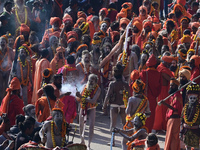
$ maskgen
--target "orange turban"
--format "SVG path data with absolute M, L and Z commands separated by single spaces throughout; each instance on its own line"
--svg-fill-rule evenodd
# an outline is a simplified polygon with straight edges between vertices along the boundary
M 77 40 L 74 38 L 70 38 L 67 42 L 68 44 L 75 41 Z
M 57 53 L 61 52 L 65 52 L 65 48 L 61 46 L 59 46 L 56 50 Z
M 120 21 L 120 27 L 121 29 L 121 25 L 124 24 L 128 25 L 130 21 L 129 19 L 125 18 L 121 18 Z
M 65 14 L 63 18 L 63 23 L 66 23 L 68 21 L 72 23 L 73 25 L 73 20 L 71 16 L 69 14 Z
M 164 62 L 171 63 L 175 58 L 171 56 L 163 56 L 162 59 Z
M 157 64 L 157 60 L 154 54 L 152 54 L 148 59 L 146 63 L 147 68 L 148 67 L 155 66 Z
M 82 17 L 77 20 L 75 26 L 74 24 L 74 28 L 77 28 L 79 23 L 82 22 L 86 22 L 85 18 Z
M 133 91 L 136 93 L 141 93 L 142 92 L 143 93 L 145 89 L 145 84 L 142 80 L 136 79 L 132 86 Z
M 147 40 L 150 36 L 151 35 L 156 39 L 158 35 L 159 34 L 155 31 L 152 31 L 148 33 L 147 38 Z
M 182 42 L 180 43 L 191 43 L 191 37 L 188 35 L 183 35 L 183 36 L 180 41 Z
M 174 8 L 174 12 L 173 10 L 174 14 L 176 9 L 180 10 L 183 14 L 184 16 L 185 14 L 185 8 L 180 4 L 175 4 Z
M 152 22 L 150 21 L 146 21 L 143 26 L 144 29 L 149 26 L 151 29 L 152 27 Z
M 122 4 L 122 6 L 123 8 L 126 4 L 128 7 L 126 8 L 131 9 L 132 9 L 133 6 L 132 3 L 128 2 L 126 2 Z
M 72 36 L 77 39 L 78 39 L 78 34 L 74 31 L 71 31 L 67 32 L 67 39 L 68 41 L 71 37 Z
M 56 22 L 58 22 L 60 27 L 61 23 L 61 19 L 58 17 L 51 17 L 50 20 L 50 25 L 52 25 Z
M 196 27 L 197 29 L 200 25 L 199 22 L 192 22 L 191 25 L 191 27 Z
M 138 29 L 139 30 L 141 31 L 142 29 L 142 23 L 138 22 L 140 21 L 136 21 L 132 24 L 135 25 Z
M 192 59 L 195 60 L 195 66 L 198 67 L 199 67 L 200 63 L 200 56 L 196 55 L 194 55 L 190 58 L 190 62 Z
M 190 71 L 186 69 L 181 69 L 183 70 L 179 70 L 179 76 L 182 74 L 183 75 L 188 79 L 186 80 L 190 80 L 191 74 L 191 72 Z
M 119 17 L 124 18 L 126 17 L 126 14 L 122 12 L 121 12 L 116 15 L 116 19 L 117 21 Z
M 80 11 L 78 11 L 77 16 L 78 18 L 82 18 L 81 17 L 85 19 L 85 21 L 87 17 L 85 13 L 86 12 Z
M 50 68 L 46 68 L 43 72 L 42 76 L 45 78 L 49 78 L 53 73 L 52 69 Z M 46 70 L 48 70 L 48 74 L 45 75 L 44 72 L 46 72 Z
M 8 107 L 10 99 L 11 93 L 13 90 L 20 90 L 21 86 L 21 84 L 18 78 L 16 77 L 14 77 L 11 81 L 9 87 L 9 89 L 8 87 L 6 91 L 7 93 L 2 102 L 1 106 L 0 110 L 1 108 L 1 113 L 8 113 L 7 110 L 8 112 Z
M 102 8 L 102 10 L 101 8 L 99 12 L 104 11 L 107 17 L 108 13 L 108 12 L 107 8 Z
M 22 32 L 30 32 L 30 28 L 25 24 L 21 24 L 20 29 L 20 34 L 22 34 Z
M 81 48 L 86 47 L 87 50 L 88 48 L 89 47 L 85 44 L 82 44 L 77 48 L 76 52 L 78 52 Z
M 139 79 L 139 71 L 137 70 L 133 70 L 131 73 L 130 78 L 133 82 L 137 79 Z

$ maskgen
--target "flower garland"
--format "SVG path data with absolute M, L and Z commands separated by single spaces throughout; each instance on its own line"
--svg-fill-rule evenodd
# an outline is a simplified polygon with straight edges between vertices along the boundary
M 173 30 L 170 35 L 171 35 L 171 42 L 172 44 L 174 40 L 178 40 L 178 35 L 176 30 Z
M 52 138 L 53 148 L 57 147 L 56 146 L 55 138 L 54 133 L 54 121 L 51 121 L 51 134 Z M 64 147 L 65 141 L 66 128 L 64 124 L 66 123 L 63 123 L 62 125 L 62 129 L 61 133 L 62 137 L 62 142 L 61 147 Z M 64 136 L 63 137 L 63 135 L 64 135 Z
M 145 95 L 144 97 L 140 103 L 137 109 L 134 114 L 135 115 L 129 116 L 127 116 L 126 119 L 128 121 L 133 120 L 135 116 L 136 113 L 141 112 L 142 112 L 142 108 L 145 108 L 147 105 L 147 98 Z
M 24 80 L 23 71 L 23 67 L 24 67 L 27 65 L 28 61 L 26 60 L 24 65 L 19 57 L 19 60 L 20 64 L 19 62 L 20 66 L 21 78 L 22 82 L 21 80 L 21 85 L 27 86 L 29 81 L 29 75 L 30 69 L 28 64 L 27 78 L 25 79 Z
M 125 107 L 127 108 L 128 98 L 128 91 L 124 90 L 123 91 L 123 99 Z
M 21 25 L 22 23 L 19 18 L 17 8 L 15 5 L 15 12 L 18 23 Z M 25 20 L 24 24 L 27 24 L 28 16 L 27 9 L 24 5 L 25 16 Z
M 128 54 L 124 51 L 123 50 L 122 59 L 122 65 L 126 66 L 125 67 L 124 71 L 127 69 L 129 61 L 127 60 L 129 60 L 129 56 L 126 55 Z M 120 57 L 120 59 L 121 59 L 121 58 Z
M 191 122 L 188 121 L 187 114 L 186 112 L 188 111 L 186 110 L 188 106 L 188 104 L 186 104 L 184 108 L 184 120 L 187 125 L 192 126 L 193 126 L 194 122 L 195 124 L 197 120 L 198 119 L 200 110 L 199 111 L 199 106 L 197 103 L 196 108 L 196 113 L 195 113 L 193 118 Z

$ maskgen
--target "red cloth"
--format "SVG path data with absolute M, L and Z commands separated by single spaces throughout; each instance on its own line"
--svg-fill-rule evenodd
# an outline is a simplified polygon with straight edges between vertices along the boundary
M 116 20 L 116 18 L 118 11 L 114 9 L 108 9 L 108 13 L 107 17 L 110 18 L 111 23 L 112 22 Z
M 95 32 L 94 24 L 90 21 L 88 21 L 89 25 L 90 35 L 91 39 L 93 39 L 93 36 Z
M 157 104 L 157 102 L 156 100 L 158 96 L 160 93 L 161 89 L 162 77 L 160 72 L 159 72 L 154 68 L 149 68 L 146 70 L 141 72 L 140 74 L 140 78 L 146 85 L 146 87 L 147 91 L 145 93 L 149 101 L 149 103 L 151 114 L 149 118 L 147 118 L 146 122 L 146 126 L 149 130 L 150 133 L 152 130 L 155 118 L 155 112 Z M 148 84 L 147 82 L 148 79 Z
M 22 99 L 21 99 L 16 95 L 11 95 L 9 101 L 8 112 L 7 114 L 11 124 L 11 126 L 15 125 L 16 116 L 20 114 L 24 115 L 24 111 L 23 110 L 24 104 Z M 5 101 L 5 97 L 2 102 L 2 105 Z
M 63 110 L 65 116 L 66 122 L 70 124 L 71 123 L 73 123 L 73 118 L 74 120 L 77 114 L 76 109 L 76 101 L 74 96 L 66 96 L 64 97 L 63 97 L 61 101 L 62 101 L 64 105 Z
M 30 28 L 25 24 L 21 24 L 20 29 L 20 34 L 22 34 L 22 32 L 30 32 Z
M 157 105 L 156 109 L 155 118 L 154 124 L 153 127 L 154 130 L 166 130 L 166 115 L 167 107 L 163 105 L 159 106 Z M 167 97 L 169 94 L 168 95 L 169 87 L 169 81 L 167 86 L 162 85 L 161 87 L 161 91 L 158 97 L 158 102 L 163 99 Z M 170 76 L 170 77 L 174 77 L 172 72 L 161 63 L 157 68 L 158 71 L 162 73 L 164 73 Z M 164 102 L 169 103 L 168 101 L 170 100 L 168 100 Z
M 101 8 L 99 12 L 104 11 L 107 17 L 108 13 L 108 12 L 107 8 L 102 8 L 102 10 Z
M 146 64 L 147 67 L 154 66 L 157 64 L 157 60 L 154 54 L 152 54 L 147 61 Z
M 166 116 L 168 120 L 169 119 L 171 115 L 175 113 L 179 115 L 181 118 L 182 107 L 183 109 L 183 105 L 182 94 L 181 96 L 180 92 L 176 92 L 174 95 L 169 98 L 169 104 L 173 107 L 179 111 L 177 112 L 178 111 L 174 112 L 172 109 L 168 109 Z
M 194 67 L 196 68 L 193 68 L 191 72 L 191 76 L 190 80 L 192 80 L 198 76 L 200 75 L 200 71 L 199 67 Z M 200 78 L 198 78 L 198 79 L 194 81 L 198 84 L 200 84 Z

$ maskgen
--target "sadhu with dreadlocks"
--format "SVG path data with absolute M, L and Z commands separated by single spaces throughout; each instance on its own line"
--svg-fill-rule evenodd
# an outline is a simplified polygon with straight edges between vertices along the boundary
M 126 150 L 144 150 L 145 144 L 145 140 L 148 134 L 148 130 L 146 126 L 145 127 L 146 115 L 142 113 L 136 113 L 134 118 L 133 120 L 134 128 L 131 128 L 133 129 L 126 131 L 127 130 L 123 130 L 116 128 L 114 130 L 115 133 L 119 133 L 128 141 L 130 141 L 126 143 L 127 147 L 127 149 Z M 125 150 L 124 148 L 122 149 Z
M 150 116 L 151 112 L 150 113 L 149 102 L 147 98 L 144 94 L 145 88 L 145 83 L 142 81 L 138 79 L 133 83 L 132 87 L 133 91 L 133 96 L 128 99 L 128 102 L 126 110 L 126 125 L 124 126 L 124 130 L 131 129 L 132 129 L 134 125 L 133 121 L 135 117 L 136 113 L 144 113 L 147 115 L 145 116 Z M 127 147 L 126 143 L 128 142 L 127 138 L 123 138 L 123 140 L 122 144 L 123 150 L 126 150 L 127 148 Z
M 200 86 L 194 82 L 186 88 L 187 92 L 187 97 L 189 101 L 186 103 L 183 109 L 182 114 L 181 121 L 181 125 L 182 129 L 180 133 L 181 133 L 181 140 L 182 138 L 187 148 L 187 150 L 191 149 L 192 146 L 195 149 L 193 150 L 197 150 L 199 149 L 200 131 L 200 111 L 199 98 Z

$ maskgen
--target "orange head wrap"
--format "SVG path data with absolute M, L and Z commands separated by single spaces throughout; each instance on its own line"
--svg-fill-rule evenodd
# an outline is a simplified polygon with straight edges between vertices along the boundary
M 149 26 L 151 29 L 152 27 L 152 22 L 150 21 L 146 21 L 143 26 L 144 29 Z
M 53 74 L 53 72 L 51 68 L 47 68 L 44 70 L 42 75 L 44 78 L 49 78 Z M 47 74 L 44 73 L 47 72 Z M 47 71 L 48 71 L 48 72 Z
M 138 29 L 139 30 L 141 31 L 142 29 L 142 23 L 138 22 L 140 21 L 136 21 L 132 24 L 135 25 Z
M 86 12 L 80 11 L 78 11 L 77 16 L 78 18 L 82 18 L 81 17 L 85 19 L 85 21 L 87 17 L 85 13 Z
M 148 33 L 147 38 L 148 40 L 151 35 L 156 39 L 158 35 L 159 34 L 155 31 L 152 31 Z
M 181 41 L 182 45 L 184 43 L 191 43 L 191 37 L 188 35 L 183 35 L 182 39 L 181 37 Z
M 77 40 L 74 38 L 70 38 L 67 42 L 68 44 L 75 41 Z
M 102 8 L 102 10 L 101 8 L 99 12 L 104 11 L 107 17 L 108 13 L 108 12 L 107 8 Z
M 11 93 L 13 90 L 20 90 L 21 86 L 21 84 L 18 78 L 16 77 L 14 77 L 11 81 L 9 87 L 10 88 L 7 88 L 6 92 L 7 92 L 6 96 L 5 96 L 1 105 L 1 113 L 8 113 L 8 107 L 10 99 Z
M 81 44 L 77 49 L 76 51 L 77 53 L 80 49 L 85 47 L 86 49 L 85 50 L 89 49 L 87 48 L 89 47 L 85 44 Z
M 132 9 L 133 6 L 132 3 L 128 2 L 124 2 L 126 3 L 123 3 L 121 7 L 123 7 L 124 9 L 125 5 L 129 6 L 126 8 L 131 9 Z
M 130 78 L 133 82 L 137 79 L 139 79 L 139 71 L 137 70 L 133 70 L 131 73 Z
M 176 11 L 177 9 L 181 11 L 184 16 L 186 11 L 185 8 L 180 4 L 175 4 L 173 13 L 175 13 L 175 9 Z
M 125 18 L 121 18 L 120 21 L 120 27 L 121 29 L 121 25 L 124 24 L 128 25 L 130 21 L 129 19 Z
M 73 24 L 73 20 L 71 16 L 69 14 L 65 14 L 63 18 L 63 23 L 66 23 L 68 21 L 72 24 Z
M 20 29 L 20 34 L 22 34 L 22 32 L 30 32 L 30 28 L 25 24 L 21 24 Z
M 181 58 L 184 60 L 186 59 L 187 55 L 187 51 L 184 49 L 179 49 L 178 52 L 179 53 Z
M 193 49 L 189 49 L 187 52 L 188 55 L 189 53 L 190 52 L 196 53 L 195 52 L 195 50 Z
M 191 62 L 192 58 L 195 62 L 195 66 L 198 67 L 199 67 L 200 63 L 200 56 L 197 55 L 193 55 L 190 59 Z
M 185 16 L 186 17 L 182 17 L 182 19 L 180 20 L 181 24 L 183 20 L 184 22 L 184 20 L 188 23 L 190 23 L 190 19 L 189 18 Z
M 82 23 L 87 21 L 82 17 L 77 20 L 75 26 L 74 24 L 74 28 L 77 28 L 79 23 L 83 22 Z
M 179 70 L 179 76 L 182 75 L 186 77 L 188 81 L 189 79 L 190 81 L 191 73 L 190 71 L 186 69 L 181 69 L 183 70 Z
M 74 31 L 70 31 L 68 32 L 67 33 L 67 40 L 68 40 L 73 37 L 77 39 L 78 39 L 78 34 Z
M 178 87 L 180 85 L 179 81 L 174 78 L 171 78 L 170 80 L 170 84 L 173 83 L 177 85 Z
M 171 56 L 163 56 L 162 59 L 164 62 L 171 63 L 175 58 Z
M 157 64 L 157 60 L 154 54 L 152 54 L 148 59 L 146 63 L 146 66 L 149 67 L 155 66 Z
M 121 12 L 116 15 L 116 19 L 117 21 L 119 17 L 124 18 L 126 17 L 126 14 L 123 12 Z
M 136 93 L 143 93 L 145 89 L 145 84 L 142 80 L 136 79 L 132 86 L 133 91 Z
M 50 20 L 50 25 L 52 25 L 56 22 L 58 22 L 60 27 L 61 23 L 61 19 L 58 17 L 51 17 Z
M 8 36 L 6 35 L 2 35 L 1 37 L 5 38 L 6 42 L 7 44 L 8 42 Z

